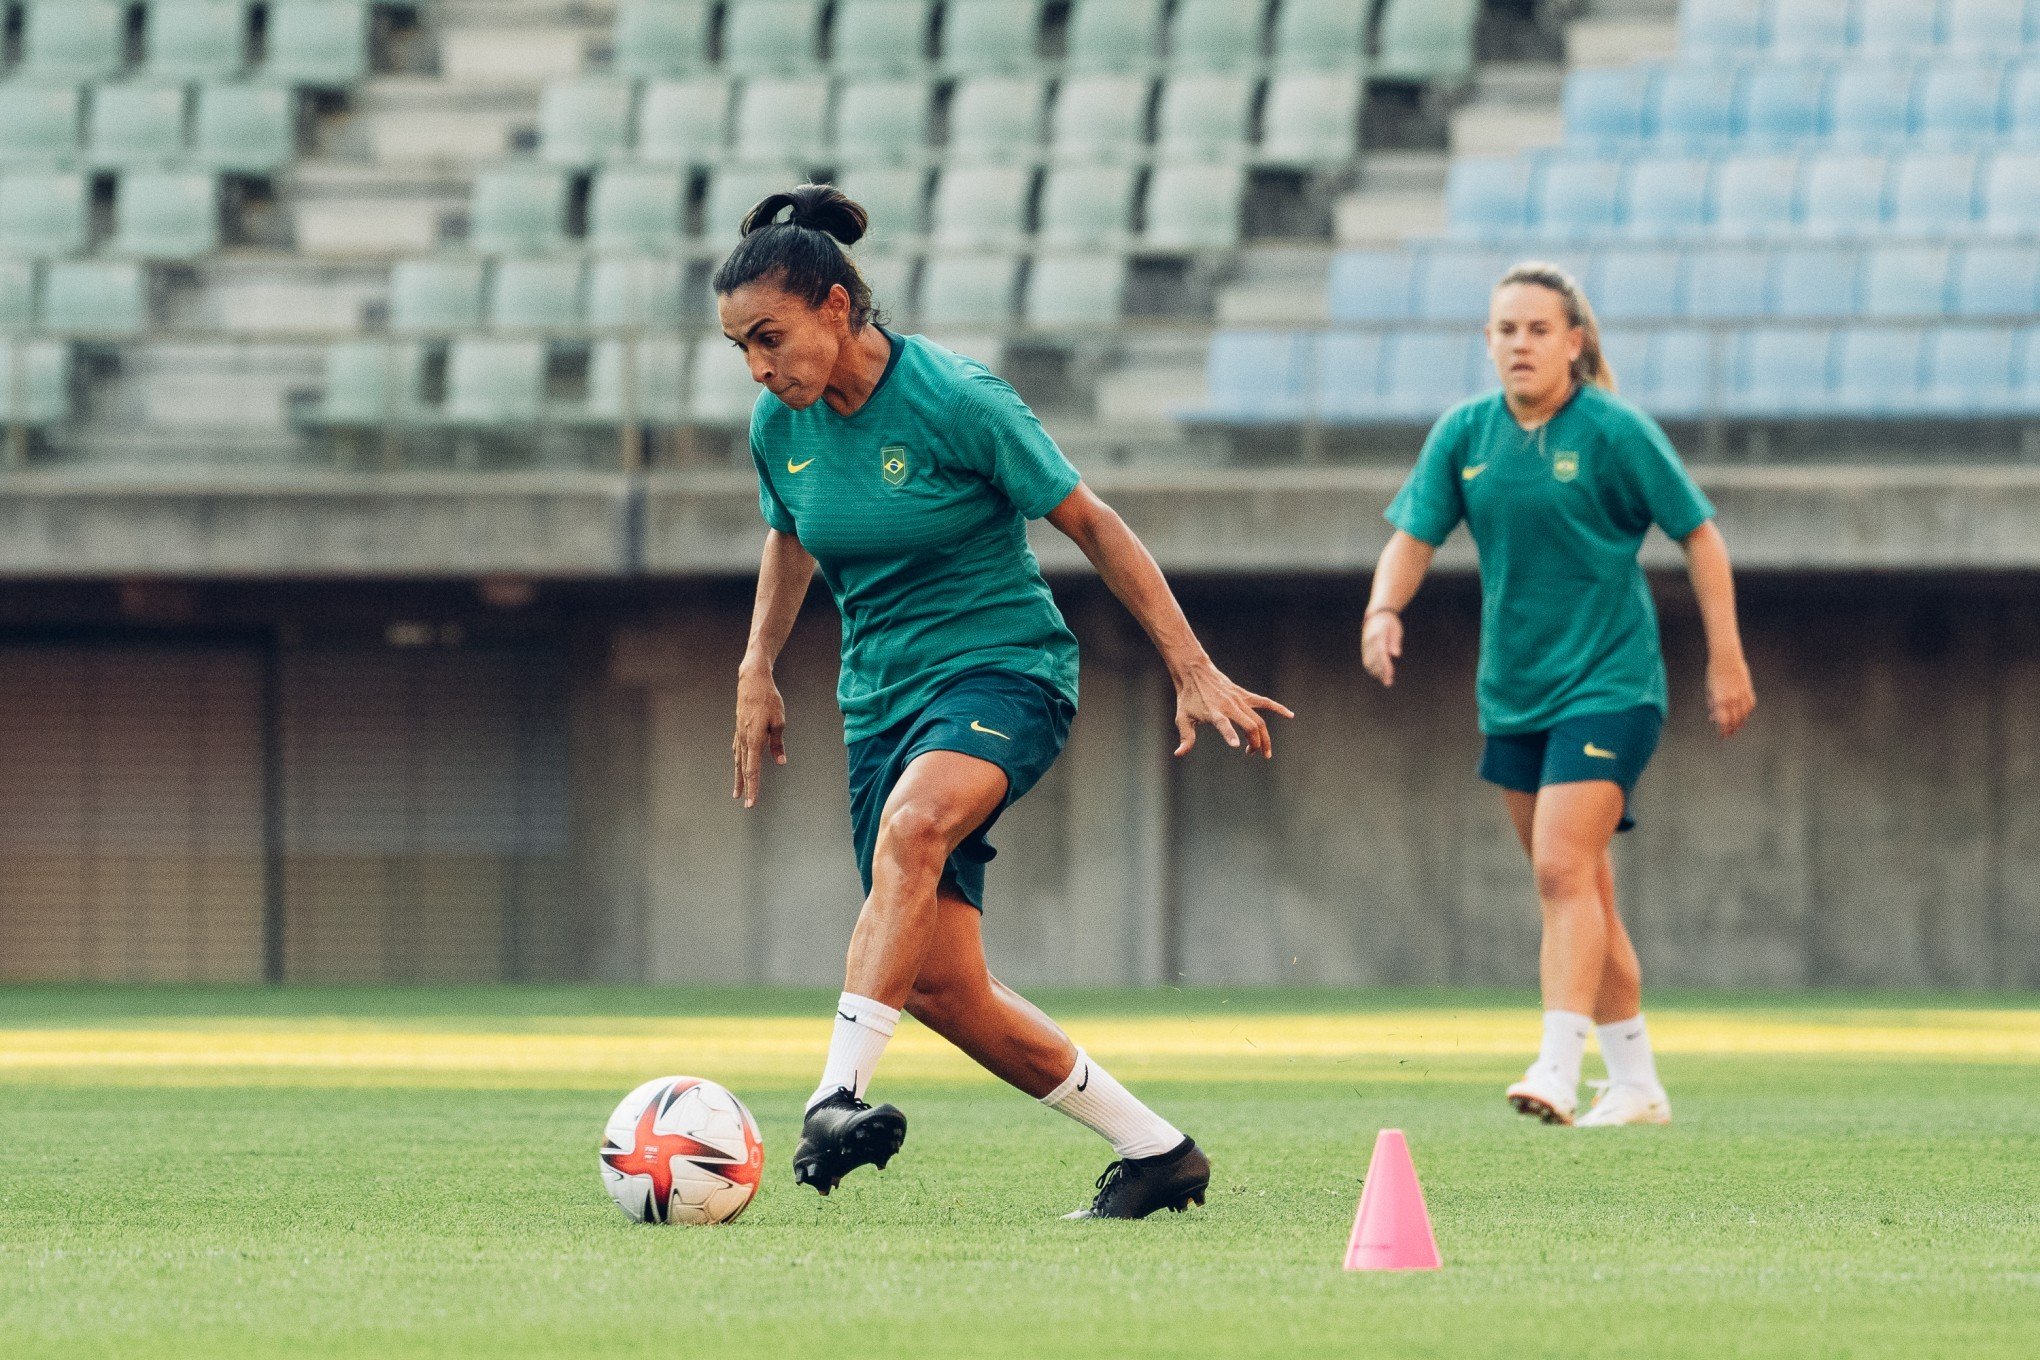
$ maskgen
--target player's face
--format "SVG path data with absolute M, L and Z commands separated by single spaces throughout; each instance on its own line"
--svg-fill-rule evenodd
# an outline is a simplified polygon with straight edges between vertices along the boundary
M 1490 354 L 1506 393 L 1516 401 L 1533 404 L 1548 400 L 1565 390 L 1572 364 L 1581 352 L 1584 341 L 1583 329 L 1570 323 L 1562 296 L 1540 285 L 1518 283 L 1499 288 L 1493 296 L 1486 336 Z
M 719 320 L 725 334 L 743 355 L 753 380 L 773 391 L 789 408 L 804 409 L 822 397 L 849 338 L 849 294 L 838 284 L 820 307 L 814 307 L 768 280 L 760 280 L 718 297 Z

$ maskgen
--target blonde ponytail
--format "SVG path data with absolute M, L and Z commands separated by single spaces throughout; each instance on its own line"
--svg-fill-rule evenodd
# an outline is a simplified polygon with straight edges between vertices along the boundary
M 1496 285 L 1496 289 L 1517 284 L 1539 286 L 1555 293 L 1564 301 L 1569 323 L 1583 332 L 1582 350 L 1570 368 L 1573 381 L 1581 386 L 1592 385 L 1613 392 L 1617 390 L 1616 377 L 1603 351 L 1597 319 L 1583 289 L 1571 275 L 1555 264 L 1537 261 L 1527 261 L 1512 266 Z

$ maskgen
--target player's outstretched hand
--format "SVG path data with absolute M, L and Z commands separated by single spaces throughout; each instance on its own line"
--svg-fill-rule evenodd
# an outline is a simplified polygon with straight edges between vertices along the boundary
M 787 759 L 784 748 L 785 709 L 783 700 L 770 671 L 740 672 L 733 749 L 734 778 L 733 795 L 747 809 L 755 806 L 761 789 L 764 758 L 768 750 L 775 764 L 784 765 Z
M 1739 654 L 1710 660 L 1706 682 L 1709 716 L 1723 740 L 1730 737 L 1743 726 L 1756 706 L 1752 677 L 1745 659 Z
M 1363 668 L 1386 687 L 1392 687 L 1395 676 L 1395 663 L 1402 655 L 1403 625 L 1400 615 L 1391 610 L 1383 609 L 1370 613 L 1364 622 L 1361 643 Z
M 1175 720 L 1180 740 L 1174 754 L 1181 757 L 1194 748 L 1198 723 L 1211 724 L 1231 747 L 1272 758 L 1272 737 L 1259 709 L 1293 718 L 1293 713 L 1277 701 L 1246 690 L 1229 679 L 1207 660 L 1187 670 L 1177 681 L 1177 703 Z

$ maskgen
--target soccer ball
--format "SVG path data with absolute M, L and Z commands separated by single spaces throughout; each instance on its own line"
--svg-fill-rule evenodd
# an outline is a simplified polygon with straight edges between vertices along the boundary
M 763 1167 L 762 1139 L 752 1115 L 730 1091 L 709 1080 L 674 1075 L 645 1082 L 625 1097 L 608 1120 L 600 1153 L 601 1173 L 606 1189 L 628 1218 L 643 1223 L 719 1224 L 733 1220 L 747 1207 L 757 1190 Z

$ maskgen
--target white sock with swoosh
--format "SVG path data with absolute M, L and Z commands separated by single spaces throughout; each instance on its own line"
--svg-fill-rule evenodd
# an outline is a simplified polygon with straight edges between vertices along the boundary
M 1185 1135 L 1142 1103 L 1080 1048 L 1070 1075 L 1039 1102 L 1064 1114 L 1107 1139 L 1120 1158 L 1143 1158 L 1168 1152 L 1183 1142 Z
M 861 1100 L 879 1061 L 899 1022 L 900 1011 L 867 997 L 845 991 L 839 999 L 833 1034 L 821 1082 L 807 1103 L 808 1109 L 842 1089 Z

